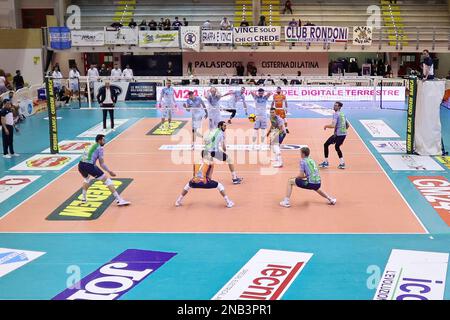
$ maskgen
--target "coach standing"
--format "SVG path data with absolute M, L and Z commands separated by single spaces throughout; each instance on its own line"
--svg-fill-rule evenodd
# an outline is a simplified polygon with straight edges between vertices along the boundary
M 14 134 L 14 122 L 11 101 L 7 100 L 3 102 L 3 107 L 0 111 L 0 115 L 2 128 L 3 156 L 5 158 L 10 158 L 13 156 L 20 156 L 14 152 L 13 142 Z M 7 153 L 9 149 L 9 154 Z
M 109 111 L 111 125 L 111 130 L 114 131 L 114 107 L 117 100 L 117 92 L 113 89 L 111 87 L 109 82 L 105 82 L 105 86 L 100 88 L 97 96 L 97 100 L 103 109 L 103 129 L 106 130 L 106 125 L 107 115 Z
M 428 50 L 423 50 L 423 60 L 422 64 L 423 74 L 423 80 L 433 80 L 434 78 L 434 63 L 432 58 L 431 58 Z

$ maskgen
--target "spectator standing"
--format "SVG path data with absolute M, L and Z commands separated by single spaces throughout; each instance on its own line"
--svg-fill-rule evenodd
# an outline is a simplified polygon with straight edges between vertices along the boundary
M 185 17 L 184 19 L 183 17 L 183 24 L 184 26 L 188 26 L 188 22 Z
M 168 31 L 171 30 L 172 26 L 171 27 L 171 22 L 169 18 L 166 18 L 164 22 L 163 29 L 164 30 Z
M 151 19 L 148 25 L 150 30 L 157 30 L 158 25 L 156 21 L 153 20 L 155 19 Z
M 211 26 L 210 20 L 206 20 L 203 24 L 202 26 L 202 30 L 211 30 L 212 28 L 212 24 Z
M 164 18 L 160 18 L 160 20 L 158 24 L 158 28 L 159 30 L 163 30 L 164 29 L 164 25 L 165 21 L 164 23 Z
M 292 2 L 290 0 L 286 0 L 284 6 L 283 13 L 284 15 L 287 11 L 291 13 L 292 15 L 293 13 L 292 6 Z
M 62 84 L 61 79 L 63 78 L 62 74 L 59 69 L 59 67 L 57 64 L 53 69 L 53 71 L 51 75 L 53 78 L 54 87 L 55 87 L 57 93 L 61 90 L 62 86 Z
M 69 77 L 70 89 L 72 93 L 73 94 L 77 93 L 78 94 L 80 90 L 79 86 L 79 82 L 80 74 L 76 65 L 73 65 L 69 73 Z
M 97 68 L 92 64 L 91 64 L 90 68 L 87 73 L 89 84 L 90 91 L 91 93 L 91 97 L 95 96 L 94 95 L 94 84 L 97 80 L 98 82 L 99 73 Z
M 183 27 L 183 23 L 181 21 L 180 22 L 178 17 L 175 17 L 175 21 L 172 24 L 173 30 L 179 30 L 182 25 Z
M 173 65 L 171 61 L 170 62 L 169 60 L 168 65 L 166 72 L 168 76 L 173 76 Z
M 99 76 L 104 77 L 109 77 L 111 74 L 109 70 L 107 69 L 105 64 L 102 64 L 101 69 L 99 71 Z
M 390 65 L 389 65 L 387 61 L 386 60 L 383 66 L 382 75 L 386 78 L 390 76 L 392 69 Z
M 24 87 L 24 80 L 21 74 L 21 71 L 19 70 L 16 71 L 16 75 L 13 79 L 13 86 L 16 91 Z
M 125 80 L 130 81 L 133 79 L 134 75 L 133 76 L 133 71 L 128 64 L 127 64 L 125 69 L 123 70 L 122 75 L 122 76 Z
M 423 58 L 422 63 L 422 67 L 423 79 L 426 80 L 433 80 L 434 78 L 434 63 L 432 58 L 431 58 L 428 50 L 423 50 L 423 54 L 422 56 Z
M 139 25 L 139 30 L 147 30 L 148 26 L 147 28 L 147 23 L 145 19 L 143 19 Z
M 266 17 L 264 16 L 260 16 L 259 23 L 258 21 L 258 26 L 265 26 L 267 25 L 266 21 Z
M 298 27 L 302 27 L 302 22 L 300 18 L 298 21 Z
M 135 28 L 137 27 L 137 23 L 135 22 L 133 18 L 131 18 L 131 20 L 128 25 L 130 28 Z
M 2 128 L 3 155 L 4 158 L 10 158 L 13 156 L 18 156 L 20 155 L 15 153 L 13 144 L 14 136 L 14 118 L 12 110 L 12 105 L 9 100 L 2 103 L 4 105 L 0 111 L 0 116 Z
M 112 81 L 117 81 L 121 79 L 122 75 L 122 70 L 117 66 L 119 65 L 115 65 L 114 69 L 111 71 L 111 75 Z
M 114 131 L 114 107 L 117 100 L 117 92 L 111 88 L 109 81 L 105 82 L 105 86 L 100 88 L 97 97 L 97 99 L 101 106 L 103 114 L 103 130 L 106 130 L 106 125 L 107 115 L 109 112 L 111 126 L 111 130 Z
M 6 86 L 6 77 L 4 76 L 4 72 L 3 74 L 0 74 L 0 95 L 8 91 L 7 87 Z

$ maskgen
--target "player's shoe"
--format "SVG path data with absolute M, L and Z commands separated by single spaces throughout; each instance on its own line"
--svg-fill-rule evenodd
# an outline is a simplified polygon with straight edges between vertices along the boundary
M 11 155 L 7 154 L 2 156 L 4 157 L 2 158 L 5 158 L 10 159 L 11 157 Z
M 233 201 L 232 203 L 231 199 L 230 201 L 228 201 L 226 206 L 227 208 L 231 208 L 235 205 Z
M 273 164 L 273 168 L 279 168 L 283 167 L 283 162 L 281 161 L 275 161 Z
M 82 196 L 81 199 L 82 203 L 87 203 L 87 198 Z
M 176 207 L 178 207 L 182 206 L 182 203 L 180 201 L 176 201 L 175 204 Z
M 329 204 L 331 205 L 335 205 L 337 201 L 338 200 L 334 198 L 330 198 L 332 199 L 329 199 Z
M 290 133 L 288 128 L 286 128 L 286 133 L 289 134 Z
M 115 132 L 115 128 L 112 128 L 111 131 Z
M 232 179 L 233 184 L 241 184 L 243 180 L 243 178 L 239 178 L 239 177 L 235 179 Z
M 132 203 L 123 199 L 120 199 L 117 203 L 118 206 L 126 206 L 131 204 Z
M 15 153 L 10 155 L 13 157 L 18 157 L 21 155 L 17 153 Z
M 345 169 L 346 168 L 345 164 L 339 164 L 338 167 L 338 169 Z
M 287 208 L 290 208 L 291 206 L 290 202 L 289 202 L 285 200 L 284 200 L 280 202 L 280 206 Z
M 320 162 L 319 167 L 324 168 L 328 168 L 329 167 L 329 163 L 326 161 L 325 161 L 321 163 Z
M 231 119 L 229 119 L 228 122 L 228 124 L 232 124 Z

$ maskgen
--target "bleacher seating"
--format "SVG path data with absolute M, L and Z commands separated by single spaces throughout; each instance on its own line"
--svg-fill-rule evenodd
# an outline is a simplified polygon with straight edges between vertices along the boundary
M 181 19 L 185 17 L 190 25 L 202 25 L 205 20 L 209 19 L 214 27 L 218 26 L 223 17 L 227 17 L 234 22 L 235 10 L 235 0 L 194 0 L 190 1 L 168 0 L 136 0 L 133 19 L 139 24 L 144 19 L 148 22 L 153 18 L 157 23 L 161 17 L 168 18 L 173 22 L 175 15 Z M 117 6 L 120 1 L 106 0 L 96 0 L 95 2 L 87 0 L 74 0 L 73 3 L 80 6 L 82 14 L 82 28 L 101 28 L 111 24 L 114 20 L 117 10 Z M 251 7 L 248 13 L 251 17 Z

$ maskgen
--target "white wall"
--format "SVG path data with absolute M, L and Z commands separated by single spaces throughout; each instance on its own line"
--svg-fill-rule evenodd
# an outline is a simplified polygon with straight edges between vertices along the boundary
M 69 65 L 68 61 L 72 59 L 74 59 L 75 60 L 78 67 L 82 76 L 84 75 L 84 60 L 83 55 L 82 53 L 74 52 L 66 52 L 63 51 L 59 52 L 55 52 L 52 63 L 52 67 L 54 64 L 59 63 L 61 71 L 63 77 L 67 78 L 69 74 Z
M 21 70 L 23 76 L 26 83 L 33 84 L 37 84 L 42 83 L 43 79 L 42 57 L 42 53 L 41 49 L 0 49 L 0 68 L 4 70 L 7 73 L 11 73 L 14 77 L 16 70 Z M 34 57 L 39 57 L 39 60 L 35 65 L 34 61 Z

